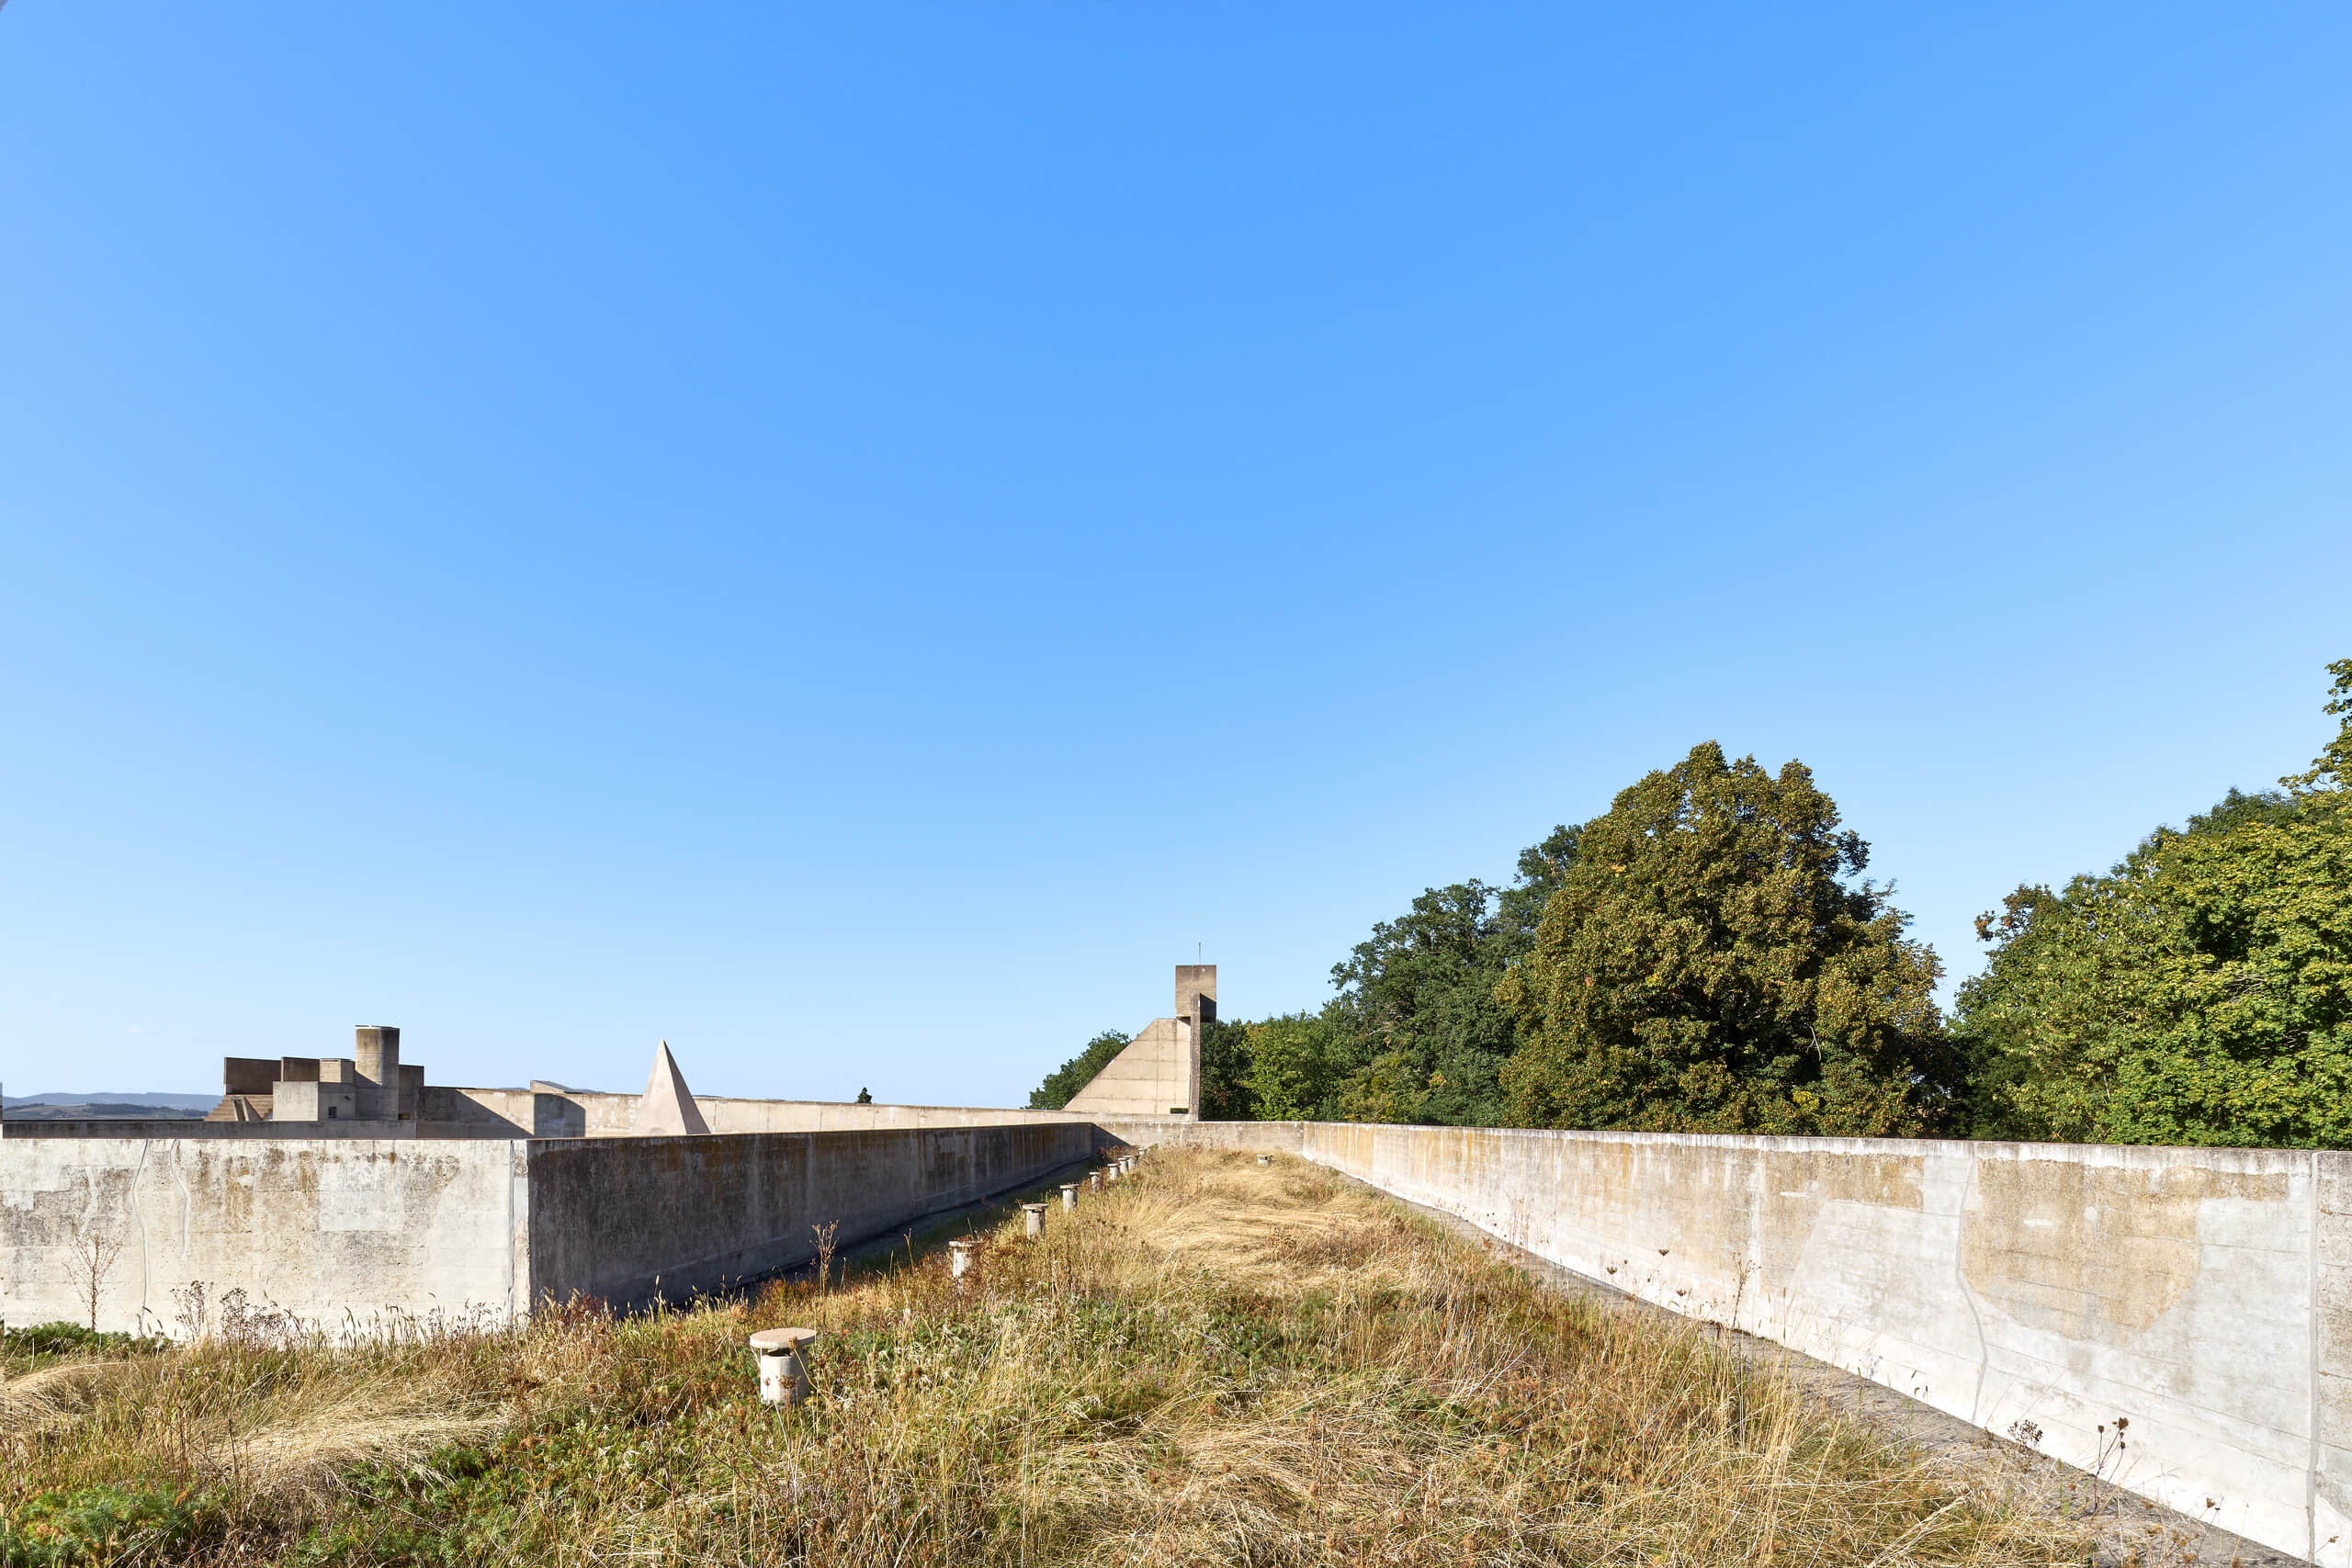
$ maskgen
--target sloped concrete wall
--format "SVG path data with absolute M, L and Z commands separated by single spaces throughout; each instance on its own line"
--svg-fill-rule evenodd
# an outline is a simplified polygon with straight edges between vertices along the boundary
M 1193 1028 L 1178 1019 L 1156 1019 L 1072 1098 L 1067 1109 L 1071 1113 L 1109 1117 L 1163 1117 L 1182 1106 L 1197 1120 L 1197 1053 Z
M 1549 1259 L 1678 1313 L 1745 1329 L 1866 1376 L 1997 1433 L 2011 1435 L 2174 1508 L 2329 1566 L 2352 1562 L 2352 1155 L 1926 1141 L 1754 1138 L 1307 1124 L 1303 1155 L 1413 1201 L 1453 1213 Z

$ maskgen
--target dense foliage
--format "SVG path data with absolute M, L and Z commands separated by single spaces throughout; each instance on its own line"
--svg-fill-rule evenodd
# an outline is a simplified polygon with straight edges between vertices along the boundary
M 1202 1117 L 1209 1121 L 1238 1121 L 1261 1119 L 1249 1086 L 1248 1025 L 1238 1021 L 1213 1021 L 1204 1027 L 1202 1036 Z
M 1906 918 L 1861 873 L 1869 852 L 1800 762 L 1772 773 L 1705 742 L 1672 769 L 1647 774 L 1580 831 L 1578 856 L 1551 897 L 1530 953 L 1503 977 L 1498 991 L 1528 1036 L 1500 1075 L 1520 1124 L 1703 1132 L 1858 1134 L 1917 1134 L 1936 1126 L 1960 1077 L 1931 996 L 1939 967 L 1931 949 L 1904 937 Z
M 1426 890 L 1332 969 L 1336 995 L 1320 1010 L 1213 1026 L 1203 1041 L 1205 1116 L 1867 1135 L 1933 1133 L 2128 1143 L 2352 1147 L 2352 659 L 2330 666 L 2338 733 L 2309 769 L 2260 794 L 2236 791 L 2179 829 L 2159 829 L 2107 874 L 2017 889 L 1978 929 L 1994 948 L 1985 973 L 1960 987 L 1957 1023 L 1948 1031 L 1932 998 L 1939 961 L 1866 872 L 1869 849 L 1801 762 L 1770 773 L 1709 742 L 1621 792 L 1607 813 L 1529 847 L 1509 888 L 1473 880 Z M 1107 1033 L 1048 1079 L 1031 1103 L 1060 1107 L 1125 1041 Z
M 2180 831 L 2161 828 L 2104 876 L 2078 875 L 2061 892 L 2022 886 L 1978 926 L 1996 949 L 1985 973 L 1962 987 L 1959 1031 L 1976 1059 L 1975 1129 L 1980 1134 L 2101 1142 L 2352 1147 L 2352 659 L 2331 666 L 2336 678 L 2328 712 L 2345 716 L 2341 731 L 2308 773 L 2284 781 L 2287 792 L 2231 795 Z
M 1517 1022 L 1496 991 L 1506 972 L 1530 950 L 1547 903 L 1577 860 L 1578 829 L 1564 827 L 1521 853 L 1515 884 L 1498 890 L 1476 880 L 1425 891 L 1401 918 L 1380 923 L 1331 974 L 1340 993 L 1325 1011 L 1333 1050 L 1347 1067 L 1337 1084 L 1340 1114 L 1354 1120 L 1488 1125 L 1508 1120 L 1500 1070 L 1521 1043 Z

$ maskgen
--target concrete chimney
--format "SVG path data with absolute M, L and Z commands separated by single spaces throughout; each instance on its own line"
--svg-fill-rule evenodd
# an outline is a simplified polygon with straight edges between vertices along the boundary
M 1179 1028 L 1184 1077 L 1183 1112 L 1189 1121 L 1202 1120 L 1201 1096 L 1203 1082 L 1202 1042 L 1204 1027 L 1216 1021 L 1216 965 L 1198 964 L 1175 966 L 1174 1014 Z
M 400 1055 L 400 1031 L 396 1026 L 356 1026 L 356 1050 L 357 1115 L 366 1120 L 397 1120 L 403 1112 Z

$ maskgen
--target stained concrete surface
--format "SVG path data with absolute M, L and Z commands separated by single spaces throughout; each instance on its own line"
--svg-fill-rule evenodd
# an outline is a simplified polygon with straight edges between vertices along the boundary
M 1718 1326 L 1714 1329 L 1744 1357 L 1770 1372 L 1785 1376 L 1815 1404 L 1853 1414 L 1874 1427 L 1938 1460 L 1973 1467 L 1997 1456 L 2025 1477 L 2025 1492 L 2044 1506 L 2090 1520 L 2098 1535 L 2098 1568 L 2301 1568 L 2305 1561 L 2158 1505 L 2014 1440 L 1996 1438 L 1966 1421 L 1858 1375 L 1747 1333 Z M 1406 1208 L 1565 1292 L 1597 1302 L 1609 1309 L 1677 1317 L 1663 1308 L 1502 1241 L 1454 1214 L 1385 1194 Z
M 1134 1117 L 1103 1123 L 1129 1140 L 1292 1151 L 1677 1314 L 1741 1329 L 1941 1411 L 1974 1432 L 2030 1438 L 2039 1451 L 2184 1516 L 2333 1568 L 2352 1566 L 2352 1155 L 2327 1153 L 1894 1140 L 1817 1139 L 1312 1123 L 1185 1123 Z
M 85 1318 L 88 1260 L 99 1259 L 99 1326 L 132 1332 L 181 1332 L 188 1294 L 243 1291 L 251 1303 L 326 1329 L 366 1333 L 390 1320 L 449 1314 L 504 1319 L 576 1292 L 628 1306 L 710 1289 L 786 1267 L 814 1253 L 813 1226 L 837 1224 L 839 1240 L 851 1244 L 1058 1171 L 1091 1156 L 1104 1138 L 1088 1122 L 1066 1120 L 1008 1125 L 621 1139 L 513 1139 L 124 1137 L 8 1139 L 0 1147 L 0 1316 L 18 1324 Z

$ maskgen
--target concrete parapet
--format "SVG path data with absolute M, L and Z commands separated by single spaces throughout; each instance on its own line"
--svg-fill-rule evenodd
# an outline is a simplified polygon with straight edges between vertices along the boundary
M 2352 1568 L 2352 1154 L 1939 1141 L 1777 1138 L 1303 1123 L 1129 1122 L 1105 1125 L 1131 1142 L 1266 1149 L 1270 1125 L 1307 1158 L 1474 1224 L 1527 1251 L 1670 1311 L 1736 1327 L 1853 1371 L 2191 1516 L 2334 1568 Z
M 750 1099 L 695 1095 L 693 1100 L 713 1134 L 883 1130 L 1057 1123 L 1086 1119 L 1073 1112 L 1056 1111 Z M 582 1134 L 593 1137 L 631 1135 L 641 1095 L 566 1089 L 562 1096 L 579 1108 Z M 460 1091 L 480 1096 L 497 1091 Z
M 411 1122 L 385 1138 L 237 1137 L 238 1123 L 164 1122 L 178 1136 L 8 1138 L 0 1148 L 0 1316 L 14 1324 L 80 1319 L 86 1308 L 75 1262 L 92 1238 L 118 1247 L 100 1286 L 99 1325 L 115 1331 L 186 1332 L 193 1287 L 216 1300 L 230 1291 L 310 1325 L 367 1333 L 398 1316 L 507 1317 L 579 1292 L 625 1308 L 712 1289 L 799 1264 L 816 1255 L 812 1226 L 836 1224 L 842 1246 L 892 1233 L 914 1221 L 1030 1184 L 1089 1158 L 1099 1134 L 1083 1122 L 943 1129 L 605 1139 L 419 1139 Z
M 419 1142 L 413 1135 L 362 1139 L 306 1136 L 220 1136 L 192 1132 L 213 1124 L 184 1121 L 164 1137 L 7 1138 L 0 1153 L 0 1312 L 12 1324 L 84 1320 L 90 1240 L 116 1248 L 99 1281 L 99 1326 L 112 1331 L 195 1333 L 198 1291 L 216 1303 L 228 1291 L 243 1290 L 251 1308 L 281 1310 L 319 1324 L 371 1329 L 388 1315 L 488 1313 L 500 1321 L 528 1303 L 514 1243 L 523 1169 L 516 1145 L 495 1142 Z
M 133 1143 L 158 1139 L 300 1141 L 366 1139 L 410 1140 L 437 1135 L 434 1128 L 413 1123 L 335 1120 L 331 1122 L 222 1120 L 117 1118 L 66 1120 L 41 1118 L 0 1121 L 0 1138 L 12 1142 L 22 1140 L 83 1140 Z
M 1094 1125 L 1124 1142 L 1140 1146 L 1227 1148 L 1296 1154 L 1303 1152 L 1305 1130 L 1314 1124 L 1299 1122 L 1204 1122 L 1179 1117 L 1101 1115 L 1087 1118 Z

